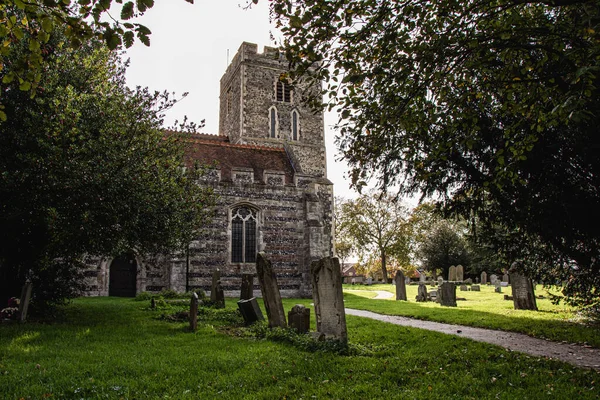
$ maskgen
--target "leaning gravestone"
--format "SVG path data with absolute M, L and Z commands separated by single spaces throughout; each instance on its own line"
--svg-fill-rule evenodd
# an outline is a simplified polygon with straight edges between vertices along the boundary
M 244 320 L 246 326 L 250 325 L 257 321 L 261 321 L 265 319 L 264 318 L 257 301 L 253 296 L 253 298 L 241 300 L 237 302 L 240 312 Z
M 405 277 L 401 270 L 398 270 L 396 273 L 394 280 L 395 280 L 396 294 L 396 300 L 400 300 L 407 301 L 407 299 Z
M 19 306 L 19 320 L 22 322 L 26 321 L 31 294 L 32 288 L 32 282 L 27 281 L 22 289 Z
M 448 281 L 452 282 L 456 281 L 456 267 L 454 266 L 450 266 L 448 276 Z
M 190 304 L 189 317 L 190 329 L 192 332 L 196 332 L 197 328 L 198 312 L 198 304 L 199 302 L 198 295 L 194 292 L 191 297 Z
M 418 289 L 418 293 L 416 297 L 416 301 L 419 302 L 426 302 L 428 298 L 428 295 L 426 287 L 424 283 L 420 283 Z
M 515 261 L 509 270 L 513 297 L 514 309 L 533 310 L 538 311 L 532 280 L 527 277 L 518 271 L 519 264 Z
M 481 285 L 472 285 L 471 287 L 471 291 L 481 291 L 480 286 Z
M 283 305 L 277 282 L 276 276 L 273 270 L 271 262 L 267 259 L 264 253 L 260 252 L 257 255 L 256 266 L 257 274 L 264 303 L 267 314 L 269 324 L 269 328 L 278 327 L 284 328 L 287 326 L 285 316 Z
M 456 266 L 456 281 L 461 282 L 464 280 L 464 270 L 463 266 L 459 264 L 459 265 Z
M 253 274 L 242 274 L 242 280 L 240 294 L 240 300 L 247 300 L 253 298 L 253 284 L 254 286 L 253 278 L 254 278 Z
M 310 310 L 303 305 L 297 303 L 291 310 L 288 314 L 288 323 L 290 328 L 295 329 L 299 333 L 303 334 L 309 332 L 310 328 Z
M 487 283 L 487 274 L 484 270 L 481 274 L 481 279 L 480 281 L 482 285 L 486 285 Z
M 328 337 L 347 343 L 347 332 L 340 268 L 338 258 L 326 257 L 322 259 L 311 263 L 311 274 L 317 331 Z
M 456 298 L 456 284 L 449 282 L 444 282 L 438 291 L 439 303 L 443 306 L 457 307 Z

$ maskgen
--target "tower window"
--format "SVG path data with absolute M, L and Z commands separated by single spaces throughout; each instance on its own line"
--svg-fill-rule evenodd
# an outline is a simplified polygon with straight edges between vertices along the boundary
M 231 113 L 232 103 L 232 96 L 231 87 L 227 89 L 226 96 L 226 115 L 228 115 Z
M 238 263 L 251 263 L 256 261 L 257 243 L 257 211 L 245 206 L 234 208 L 232 214 L 232 234 L 231 241 L 232 245 L 231 262 Z
M 278 134 L 278 117 L 277 110 L 274 106 L 269 109 L 269 137 L 272 138 L 277 138 Z
M 297 141 L 299 138 L 299 115 L 297 111 L 293 110 L 291 114 L 291 132 L 292 140 Z
M 291 85 L 280 80 L 279 79 L 276 83 L 276 100 L 280 102 L 290 103 L 291 101 Z

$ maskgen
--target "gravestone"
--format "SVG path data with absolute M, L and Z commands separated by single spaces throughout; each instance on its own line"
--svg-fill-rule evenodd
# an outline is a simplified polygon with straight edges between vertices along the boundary
M 508 287 L 509 285 L 509 283 L 507 282 L 502 281 L 504 282 L 500 282 L 500 286 L 503 287 Z
M 448 276 L 448 281 L 452 282 L 456 281 L 456 267 L 454 266 L 450 266 Z
M 396 294 L 396 300 L 400 300 L 407 301 L 407 299 L 405 277 L 401 270 L 398 270 L 396 273 L 394 280 L 395 280 Z
M 411 279 L 408 277 L 406 277 L 405 280 L 405 284 L 408 285 L 411 283 Z
M 288 321 L 289 327 L 295 329 L 299 333 L 303 334 L 309 332 L 310 328 L 310 310 L 303 305 L 299 304 L 293 307 L 288 313 Z
M 190 304 L 189 317 L 190 329 L 192 332 L 196 332 L 197 328 L 198 312 L 198 305 L 199 301 L 198 299 L 198 295 L 194 292 L 191 297 Z
M 449 282 L 444 282 L 438 291 L 439 303 L 443 306 L 457 307 L 456 298 L 456 284 Z
M 464 280 L 464 270 L 463 266 L 459 264 L 459 265 L 456 266 L 456 281 L 461 282 Z
M 481 274 L 481 276 L 480 281 L 482 285 L 486 285 L 487 283 L 487 274 L 484 270 Z
M 220 280 L 220 271 L 221 270 L 218 269 L 214 270 L 212 275 L 211 292 L 210 298 L 211 302 L 215 303 L 216 305 L 218 296 L 217 289 L 218 283 Z
M 214 305 L 215 308 L 224 308 L 225 304 L 224 291 L 221 285 L 220 274 L 219 270 L 216 270 L 213 274 L 213 280 L 211 288 L 211 301 Z
M 472 285 L 471 287 L 471 291 L 480 291 L 480 285 Z
M 249 299 L 244 299 L 237 302 L 239 310 L 244 320 L 246 326 L 250 325 L 257 321 L 261 321 L 265 319 L 259 306 L 256 298 L 253 297 Z
M 253 281 L 254 275 L 252 274 L 242 274 L 242 280 L 240 294 L 240 300 L 246 300 L 250 299 L 254 297 L 253 292 L 253 287 L 254 283 Z
M 426 281 L 426 277 L 424 272 L 420 272 L 419 279 L 419 283 L 424 283 Z
M 326 257 L 322 259 L 311 263 L 311 275 L 317 330 L 326 336 L 343 342 L 347 342 L 347 333 L 345 313 L 341 280 L 341 275 L 338 258 Z
M 509 282 L 509 275 L 506 273 L 505 273 L 502 278 L 502 282 L 510 283 Z
M 442 276 L 438 277 L 438 286 L 441 286 L 444 281 Z
M 285 316 L 285 314 L 277 281 L 277 279 L 272 267 L 272 263 L 267 259 L 264 253 L 260 252 L 257 255 L 256 266 L 257 274 L 269 324 L 269 328 L 278 327 L 284 328 L 287 326 Z
M 473 280 L 470 278 L 466 278 L 468 279 L 463 280 L 464 283 L 469 285 L 473 284 Z
M 26 321 L 28 310 L 31 295 L 32 285 L 28 280 L 22 288 L 19 306 L 19 320 L 22 322 Z
M 538 311 L 532 280 L 520 273 L 518 269 L 520 265 L 516 262 L 514 262 L 509 271 L 513 297 L 514 309 L 533 310 Z
M 460 285 L 460 291 L 468 291 L 468 289 L 467 285 Z
M 416 299 L 417 302 L 426 302 L 428 298 L 428 295 L 426 287 L 424 283 L 419 283 L 418 292 Z
M 373 278 L 372 277 L 368 277 L 366 283 L 367 286 L 372 285 L 373 281 Z
M 490 277 L 490 281 L 492 285 L 496 285 L 496 283 L 498 279 L 497 275 L 493 274 Z
M 495 292 L 498 293 L 502 293 L 502 287 L 498 285 L 498 286 L 495 287 Z
M 430 300 L 435 302 L 436 300 L 437 302 L 438 297 L 437 292 L 438 294 L 437 290 L 432 290 L 434 291 L 430 291 L 428 294 Z

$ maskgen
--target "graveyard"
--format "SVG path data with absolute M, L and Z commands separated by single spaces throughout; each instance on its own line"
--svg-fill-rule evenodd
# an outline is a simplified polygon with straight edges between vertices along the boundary
M 348 346 L 343 351 L 324 342 L 314 347 L 308 336 L 295 333 L 286 328 L 268 329 L 264 301 L 257 299 L 265 320 L 246 327 L 238 311 L 237 298 L 225 298 L 224 307 L 199 305 L 195 332 L 191 330 L 187 316 L 191 305 L 187 295 L 174 300 L 159 298 L 152 302 L 143 293 L 137 299 L 105 297 L 75 299 L 51 322 L 35 321 L 0 325 L 0 377 L 3 398 L 14 399 L 58 398 L 63 399 L 97 398 L 120 399 L 170 398 L 183 399 L 210 398 L 240 399 L 381 398 L 413 398 L 510 399 L 520 397 L 529 399 L 556 398 L 599 398 L 598 372 L 551 360 L 508 351 L 500 347 L 434 332 L 398 326 L 354 316 L 346 315 Z M 512 310 L 512 303 L 486 286 L 479 292 L 457 291 L 457 307 L 443 307 L 433 302 L 416 303 L 417 286 L 407 286 L 408 301 L 372 300 L 376 291 L 393 291 L 393 285 L 345 286 L 344 300 L 346 308 L 367 309 L 381 313 L 520 331 L 561 340 L 559 330 L 565 329 L 566 340 L 589 343 L 598 348 L 597 331 L 573 321 L 575 313 L 542 299 L 538 300 L 539 312 Z M 310 310 L 310 331 L 317 330 L 313 299 L 282 299 L 285 314 L 299 304 Z

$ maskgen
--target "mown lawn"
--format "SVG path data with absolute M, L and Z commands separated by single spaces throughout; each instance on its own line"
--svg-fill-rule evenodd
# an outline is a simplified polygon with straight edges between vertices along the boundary
M 156 317 L 165 311 L 148 311 L 148 303 L 116 298 L 82 298 L 67 307 L 61 321 L 50 324 L 32 323 L 20 325 L 0 325 L 0 398 L 5 399 L 270 399 L 404 399 L 537 399 L 556 398 L 591 399 L 600 397 L 600 373 L 573 367 L 564 363 L 529 357 L 492 346 L 453 336 L 392 325 L 352 316 L 347 317 L 351 349 L 351 356 L 329 352 L 309 352 L 284 343 L 239 336 L 240 331 L 224 328 L 232 321 L 239 321 L 234 312 L 224 319 L 224 314 L 202 313 L 198 331 L 190 333 L 185 322 L 167 322 Z M 286 311 L 298 302 L 309 305 L 311 300 L 285 300 Z M 235 300 L 227 299 L 227 309 L 235 310 Z M 225 331 L 239 333 L 232 336 Z
M 502 288 L 503 293 L 494 293 L 494 286 L 481 286 L 481 292 L 461 291 L 457 288 L 457 297 L 466 299 L 457 301 L 457 307 L 443 307 L 436 302 L 419 303 L 415 301 L 418 285 L 407 285 L 407 294 L 408 302 L 395 300 L 395 285 L 378 284 L 369 286 L 357 285 L 344 285 L 346 307 L 371 311 L 383 314 L 403 316 L 426 320 L 524 333 L 535 337 L 572 343 L 586 343 L 600 349 L 600 327 L 588 324 L 580 317 L 575 309 L 562 305 L 555 305 L 549 300 L 548 293 L 539 285 L 535 295 L 546 297 L 536 300 L 539 311 L 514 310 L 512 301 L 504 300 L 504 294 L 513 295 L 510 287 Z M 394 294 L 391 300 L 372 300 L 375 291 L 387 291 Z M 428 287 L 428 291 L 436 289 L 433 287 Z

